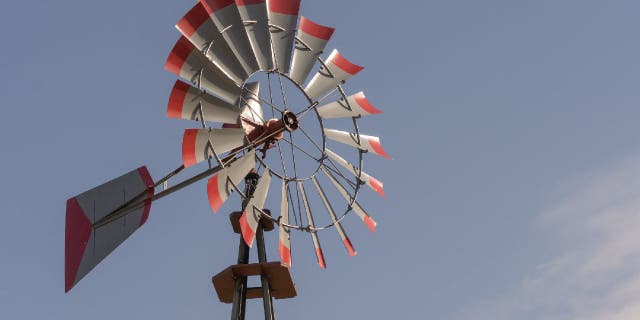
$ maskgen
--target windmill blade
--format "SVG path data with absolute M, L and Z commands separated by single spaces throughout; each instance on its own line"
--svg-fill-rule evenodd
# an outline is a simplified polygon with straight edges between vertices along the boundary
M 240 16 L 243 21 L 248 37 L 260 70 L 272 70 L 273 66 L 268 23 L 268 18 L 266 6 L 266 0 L 235 0 Z
M 268 192 L 271 179 L 271 175 L 269 169 L 265 168 L 264 172 L 261 177 L 257 185 L 252 198 L 249 201 L 239 221 L 240 226 L 243 238 L 246 244 L 251 248 L 255 237 L 256 231 L 260 222 L 264 205 Z
M 274 57 L 274 66 L 282 73 L 288 73 L 291 60 L 292 50 L 294 42 L 300 4 L 300 0 L 268 0 L 268 13 L 273 55 Z
M 260 89 L 259 82 L 252 82 L 246 84 L 242 96 L 242 100 L 240 105 L 241 111 L 241 115 L 242 119 L 247 120 L 255 124 L 259 124 L 260 125 L 264 124 L 264 114 L 261 106 L 260 99 Z M 252 130 L 254 128 L 251 126 Z
M 340 84 L 349 79 L 365 68 L 352 63 L 346 59 L 336 50 L 334 50 L 324 63 L 316 74 L 309 83 L 304 90 L 311 100 L 316 101 L 324 96 Z
M 186 129 L 183 137 L 182 152 L 182 157 L 184 166 L 189 167 L 223 153 L 239 147 L 243 146 L 245 134 L 243 130 L 239 128 L 230 128 L 214 129 L 208 128 L 206 129 Z
M 208 58 L 227 74 L 235 83 L 242 83 L 248 78 L 248 74 L 238 60 L 215 24 L 209 17 L 209 15 L 202 3 L 198 3 L 176 24 L 176 28 L 196 47 Z
M 304 83 L 318 58 L 322 54 L 325 47 L 332 35 L 335 29 L 330 27 L 319 25 L 303 16 L 300 20 L 299 27 L 296 38 L 296 44 L 293 56 L 290 73 L 290 78 L 300 84 Z
M 343 228 L 337 218 L 335 212 L 332 207 L 326 196 L 326 195 L 318 182 L 315 176 L 313 176 L 312 179 L 318 193 L 323 202 L 338 233 L 347 251 L 350 256 L 354 256 L 358 253 L 354 249 L 352 244 L 349 238 L 346 234 Z
M 324 269 L 326 265 L 324 257 L 318 236 L 315 230 L 315 225 L 313 217 L 302 181 L 298 181 L 297 184 L 300 190 L 305 209 L 308 222 L 312 230 L 310 233 L 311 235 L 315 250 L 319 266 Z
M 259 70 L 257 63 L 241 18 L 234 0 L 199 0 L 206 10 L 218 29 L 222 31 L 222 35 L 232 51 L 243 67 L 246 73 L 250 75 Z
M 219 68 L 208 60 L 188 39 L 182 36 L 177 42 L 170 54 L 164 68 L 191 83 L 198 84 L 202 88 L 209 92 L 217 95 L 229 103 L 235 103 L 240 94 L 240 87 Z
M 346 98 L 342 97 L 337 101 L 328 104 L 317 108 L 317 112 L 323 119 L 342 118 L 347 118 L 364 116 L 383 113 L 374 107 L 366 98 L 363 92 L 359 92 Z
M 358 217 L 362 220 L 372 233 L 376 231 L 375 230 L 377 224 L 367 213 L 359 204 L 357 201 L 353 201 L 351 207 Z M 342 186 L 328 170 L 323 166 L 321 166 L 321 169 L 332 183 L 339 192 L 347 202 L 347 203 L 351 203 L 352 199 L 353 199 L 346 189 Z
M 290 234 L 290 229 L 284 225 L 289 225 L 289 213 L 287 193 L 287 182 L 283 179 L 282 187 L 281 200 L 281 204 L 279 230 L 279 238 L 278 251 L 281 259 L 282 264 L 287 267 L 291 267 L 291 257 Z
M 232 123 L 236 122 L 240 114 L 239 108 L 217 97 L 208 94 L 179 80 L 177 80 L 171 92 L 168 104 L 167 113 L 167 117 L 173 118 L 199 121 L 202 117 L 205 121 L 213 122 Z
M 362 135 L 358 135 L 354 133 L 330 129 L 324 129 L 324 132 L 327 138 L 341 143 L 346 144 L 359 149 L 367 151 L 386 158 L 390 159 L 390 157 L 381 146 L 379 138 L 374 136 Z
M 233 190 L 242 180 L 256 165 L 255 151 L 252 150 L 245 155 L 220 171 L 214 175 L 208 180 L 207 187 L 208 199 L 212 210 L 216 213 L 227 199 Z
M 147 221 L 151 205 L 151 198 L 154 194 L 154 183 L 146 167 L 143 166 L 128 173 L 72 198 L 68 199 L 66 212 L 65 253 L 65 292 L 67 292 L 117 247 Z M 145 205 L 141 208 L 132 211 L 127 215 L 98 228 L 93 225 L 107 215 L 147 190 Z
M 383 183 L 377 179 L 373 177 L 362 171 L 360 175 L 359 179 L 381 196 L 386 198 L 383 188 Z M 326 154 L 332 159 L 350 172 L 357 178 L 360 170 L 351 164 L 343 158 L 334 152 L 328 149 L 325 149 Z

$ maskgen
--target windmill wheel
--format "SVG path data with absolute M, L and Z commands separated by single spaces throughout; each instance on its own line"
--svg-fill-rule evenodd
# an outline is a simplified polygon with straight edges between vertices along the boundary
M 381 113 L 369 103 L 362 92 L 348 95 L 341 85 L 363 69 L 343 57 L 337 50 L 333 50 L 326 59 L 322 58 L 326 46 L 334 32 L 333 28 L 320 25 L 304 17 L 298 19 L 300 0 L 242 1 L 201 0 L 175 25 L 182 35 L 171 52 L 165 68 L 183 79 L 177 81 L 170 95 L 167 117 L 198 121 L 200 128 L 185 130 L 182 147 L 183 165 L 189 167 L 204 162 L 225 167 L 209 179 L 207 187 L 209 201 L 213 211 L 218 211 L 234 190 L 245 198 L 239 185 L 250 171 L 254 171 L 261 175 L 252 197 L 245 199 L 246 207 L 240 220 L 243 237 L 248 246 L 252 245 L 260 218 L 266 217 L 279 224 L 279 251 L 283 263 L 291 266 L 290 230 L 306 231 L 311 235 L 320 266 L 326 267 L 318 235 L 318 231 L 335 227 L 349 254 L 357 254 L 340 222 L 352 211 L 374 232 L 376 224 L 357 201 L 361 185 L 366 185 L 384 197 L 383 183 L 363 171 L 364 153 L 371 153 L 388 158 L 377 137 L 361 134 L 357 123 L 362 116 Z M 279 216 L 266 215 L 263 209 L 274 178 L 281 181 L 272 185 L 281 192 Z M 338 154 L 339 150 L 351 153 L 352 163 Z M 321 211 L 326 223 L 317 223 Z M 311 203 L 321 203 L 320 208 L 313 207 Z

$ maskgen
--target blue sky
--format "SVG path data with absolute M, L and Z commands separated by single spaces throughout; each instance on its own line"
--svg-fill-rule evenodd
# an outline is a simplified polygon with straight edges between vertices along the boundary
M 369 1 L 303 1 L 301 14 L 337 30 L 328 48 L 336 48 L 366 69 L 346 85 L 351 92 L 364 90 L 372 103 L 386 113 L 362 120 L 363 130 L 380 136 L 393 161 L 368 156 L 367 170 L 385 183 L 386 201 L 366 189 L 361 199 L 380 226 L 373 236 L 352 216 L 345 224 L 359 255 L 349 259 L 333 233 L 323 235 L 328 270 L 317 268 L 309 238 L 294 236 L 294 279 L 300 296 L 293 300 L 276 302 L 276 313 L 280 319 L 369 318 L 462 319 L 637 319 L 640 312 L 640 242 L 635 231 L 640 226 L 639 105 L 640 44 L 637 40 L 639 4 L 634 1 L 420 1 L 400 3 Z M 143 317 L 159 319 L 228 317 L 231 306 L 218 303 L 209 278 L 235 261 L 237 236 L 230 233 L 225 211 L 235 210 L 232 199 L 217 216 L 210 213 L 203 182 L 153 205 L 149 222 L 68 294 L 64 294 L 64 215 L 66 199 L 143 164 L 156 179 L 179 164 L 183 123 L 165 118 L 166 101 L 175 78 L 162 67 L 179 33 L 172 27 L 196 1 L 116 1 L 3 2 L 0 6 L 0 74 L 2 163 L 0 245 L 0 318 L 15 319 L 103 319 Z M 270 258 L 277 257 L 275 233 L 267 237 Z M 249 306 L 251 316 L 262 311 L 257 301 Z

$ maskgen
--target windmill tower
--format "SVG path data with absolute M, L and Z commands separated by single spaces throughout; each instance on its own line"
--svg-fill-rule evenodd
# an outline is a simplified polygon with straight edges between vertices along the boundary
M 296 292 L 289 270 L 292 264 L 290 233 L 295 230 L 309 234 L 320 267 L 325 268 L 326 264 L 319 237 L 321 230 L 335 229 L 350 256 L 357 254 L 342 224 L 353 211 L 373 233 L 377 225 L 356 199 L 363 184 L 384 197 L 383 183 L 363 171 L 364 158 L 368 153 L 389 158 L 377 137 L 361 134 L 358 124 L 361 118 L 381 112 L 370 104 L 363 92 L 348 95 L 343 87 L 344 83 L 363 69 L 334 50 L 325 59 L 321 58 L 335 30 L 299 16 L 300 0 L 201 0 L 175 25 L 182 35 L 169 54 L 165 68 L 180 78 L 171 89 L 167 110 L 167 117 L 193 121 L 199 127 L 184 130 L 182 146 L 182 164 L 155 182 L 146 168 L 142 167 L 67 200 L 65 251 L 65 291 L 69 290 L 130 235 L 146 222 L 153 202 L 203 179 L 207 179 L 207 197 L 213 211 L 217 212 L 234 192 L 241 198 L 242 210 L 229 215 L 233 230 L 240 235 L 238 261 L 212 278 L 220 301 L 233 304 L 232 319 L 243 319 L 247 298 L 263 298 L 265 319 L 274 319 L 272 299 L 294 298 Z M 274 230 L 277 225 L 279 261 L 268 262 L 263 232 Z M 207 167 L 198 173 L 168 187 L 167 183 L 189 167 Z M 272 212 L 264 208 L 268 195 L 279 191 L 279 207 Z M 261 287 L 247 288 L 248 276 L 260 276 Z M 259 262 L 249 263 L 249 249 L 256 243 Z M 351 152 L 351 161 L 342 156 L 343 152 Z M 337 126 L 347 126 L 346 130 L 331 129 Z

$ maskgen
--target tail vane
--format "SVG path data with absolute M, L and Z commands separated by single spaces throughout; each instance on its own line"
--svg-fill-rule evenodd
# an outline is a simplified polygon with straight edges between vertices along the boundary
M 151 198 L 154 194 L 154 183 L 146 167 L 144 166 L 67 200 L 65 242 L 65 293 L 70 290 L 99 263 L 147 221 L 151 204 Z M 141 199 L 140 203 L 144 205 L 115 220 L 98 227 L 96 223 L 107 217 L 111 213 L 127 205 L 134 205 L 131 201 L 137 201 L 137 197 Z

